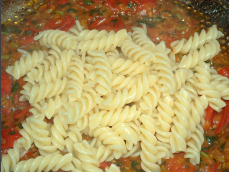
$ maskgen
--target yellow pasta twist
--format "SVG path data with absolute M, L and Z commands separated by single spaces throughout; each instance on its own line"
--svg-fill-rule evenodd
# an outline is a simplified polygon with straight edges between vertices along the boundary
M 104 37 L 91 40 L 89 40 L 81 41 L 78 45 L 79 50 L 82 50 L 80 51 L 85 52 L 89 50 L 104 50 L 106 52 L 114 49 L 118 46 L 120 46 L 120 43 L 124 41 L 128 35 L 126 30 L 124 28 L 116 33 L 112 33 L 105 36 Z
M 197 65 L 199 61 L 206 61 L 212 58 L 220 52 L 220 45 L 218 41 L 217 40 L 213 40 L 203 46 L 201 46 L 199 50 L 195 50 L 184 56 L 183 56 L 181 61 L 178 66 L 178 68 L 186 68 L 188 69 L 193 68 Z
M 155 136 L 155 123 L 153 119 L 153 118 L 144 114 L 140 117 L 140 120 L 142 123 L 140 127 L 141 135 L 140 133 L 141 146 L 142 150 L 140 156 L 142 161 L 141 162 L 141 166 L 144 171 L 156 171 L 154 172 L 160 171 L 160 166 L 157 164 L 156 163 L 158 162 L 158 158 L 157 156 L 158 150 L 156 146 L 157 140 Z
M 56 95 L 58 95 L 62 93 L 66 86 L 67 82 L 67 78 L 66 77 L 62 79 L 58 79 L 54 82 L 48 82 L 50 83 L 43 82 L 40 84 L 32 85 L 28 85 L 30 84 L 24 86 L 24 91 L 23 89 L 20 93 L 25 95 L 19 99 L 22 101 L 24 101 L 24 99 L 28 99 L 31 104 L 33 103 L 36 103 L 40 101 L 45 99 L 46 98 L 50 98 Z
M 192 164 L 199 164 L 200 162 L 200 152 L 202 145 L 204 141 L 204 135 L 203 137 L 204 131 L 201 125 L 198 125 L 196 131 L 192 133 L 191 138 L 187 143 L 187 147 L 188 146 L 185 152 L 184 158 L 189 158 Z
M 140 112 L 136 109 L 136 105 L 132 105 L 134 106 L 126 106 L 123 108 L 112 110 L 109 111 L 103 110 L 92 115 L 90 115 L 89 120 L 89 126 L 91 130 L 92 130 L 100 125 L 101 126 L 105 127 L 106 126 L 112 126 L 118 123 L 124 123 L 124 122 L 128 123 L 128 122 L 136 120 L 140 116 Z
M 146 30 L 142 29 L 145 27 L 147 27 L 143 25 L 143 28 L 137 27 L 132 27 L 131 30 L 132 28 L 132 33 L 131 35 L 134 42 L 141 47 L 150 51 L 152 51 L 155 46 L 155 45 L 150 39 L 147 35 L 147 34 Z
M 90 30 L 87 29 L 83 30 L 80 32 L 79 33 L 77 36 L 78 36 L 78 40 L 81 41 L 92 40 L 97 39 L 101 39 L 101 38 L 110 34 L 114 34 L 115 32 L 113 30 L 109 32 L 105 30 L 101 30 L 101 31 L 95 29 L 91 30 Z
M 188 131 L 190 114 L 191 107 L 190 106 L 191 97 L 189 94 L 189 92 L 183 89 L 181 89 L 180 92 L 175 95 L 176 99 L 175 103 L 175 107 L 174 111 L 175 115 L 173 119 L 173 124 L 174 124 L 171 129 L 172 133 L 172 135 L 170 139 L 170 141 L 172 152 L 173 153 L 186 150 L 186 139 L 188 136 Z
M 45 172 L 49 172 L 50 170 L 54 171 L 58 171 L 60 169 L 66 171 L 73 170 L 74 168 L 74 167 L 71 161 L 72 161 L 72 155 L 73 154 L 69 153 L 65 155 L 57 154 L 51 154 L 44 156 L 39 156 L 35 158 L 32 158 L 28 160 L 24 160 L 19 162 L 15 167 L 14 171 L 17 172 L 40 172 L 44 171 Z
M 77 56 L 72 58 L 71 67 L 70 65 L 69 72 L 70 72 L 68 76 L 68 80 L 66 88 L 66 94 L 67 94 L 70 101 L 80 98 L 82 93 L 84 80 L 84 65 L 82 61 L 79 56 L 77 58 Z
M 47 56 L 48 55 L 46 51 L 42 51 L 41 50 L 37 51 L 33 51 L 33 54 L 27 53 L 27 55 L 20 58 L 20 60 L 15 62 L 14 66 L 12 66 L 6 69 L 6 72 L 13 76 L 16 79 L 18 79 L 23 76 L 27 73 L 32 69 L 41 63 Z
M 102 172 L 103 170 L 99 168 L 100 163 L 99 162 L 96 158 L 96 153 L 88 143 L 86 140 L 84 140 L 80 143 L 75 143 L 74 146 L 75 153 L 77 157 L 81 162 L 81 165 L 84 171 L 91 171 Z
M 137 61 L 141 63 L 139 64 L 145 64 L 146 66 L 150 66 L 151 63 L 154 59 L 155 61 L 155 55 L 151 52 L 143 48 L 136 44 L 131 40 L 127 39 L 126 41 L 125 39 L 121 45 L 121 50 L 124 55 L 128 58 L 134 61 L 135 62 Z
M 194 34 L 195 35 L 188 38 L 190 39 L 187 40 L 184 38 L 180 40 L 175 41 L 171 43 L 171 47 L 173 48 L 173 52 L 176 54 L 178 53 L 185 54 L 189 52 L 189 51 L 193 51 L 199 48 L 205 44 L 206 43 L 210 42 L 211 40 L 215 40 L 223 36 L 223 33 L 217 30 L 217 29 L 216 25 L 212 25 L 214 26 L 210 27 L 207 33 L 206 32 L 203 28 L 201 32 L 199 35 L 196 31 Z
M 93 58 L 94 58 L 92 62 L 93 63 L 95 72 L 96 88 L 95 88 L 98 93 L 102 95 L 105 95 L 111 92 L 111 84 L 112 74 L 110 65 L 107 57 L 103 51 L 90 51 L 92 50 L 88 51 L 88 54 L 94 56 Z
M 47 30 L 40 32 L 36 37 L 35 35 L 34 40 L 39 40 L 39 41 L 42 47 L 43 46 L 49 45 L 49 46 L 53 45 L 57 45 L 62 47 L 68 50 L 71 49 L 76 49 L 77 47 L 77 37 L 64 31 L 58 30 Z

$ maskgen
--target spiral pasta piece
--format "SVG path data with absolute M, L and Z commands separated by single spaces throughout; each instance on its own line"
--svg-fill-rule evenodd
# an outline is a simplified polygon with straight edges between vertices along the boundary
M 51 45 L 55 45 L 63 47 L 63 48 L 68 50 L 71 49 L 76 49 L 77 45 L 77 37 L 64 31 L 58 30 L 47 30 L 40 32 L 36 37 L 35 35 L 34 40 L 39 40 L 41 46 Z
M 187 55 L 183 56 L 181 61 L 178 66 L 178 68 L 186 68 L 188 69 L 193 68 L 197 65 L 199 61 L 206 61 L 212 58 L 220 52 L 220 45 L 218 41 L 217 40 L 213 40 L 203 46 L 201 46 L 199 50 L 195 50 Z
M 149 66 L 148 68 L 145 64 L 140 64 L 138 61 L 134 62 L 131 60 L 126 60 L 122 58 L 118 58 L 111 56 L 113 57 L 109 57 L 109 62 L 111 66 L 111 69 L 113 73 L 118 74 L 118 73 L 122 75 L 131 75 L 131 76 L 135 75 L 142 74 L 148 70 L 149 70 Z
M 80 32 L 79 33 L 77 36 L 78 36 L 78 40 L 81 41 L 92 40 L 97 39 L 101 39 L 101 38 L 110 34 L 114 34 L 115 32 L 113 30 L 109 32 L 105 30 L 102 30 L 100 31 L 96 29 L 90 30 L 87 29 L 83 30 Z
M 155 123 L 153 119 L 153 118 L 144 114 L 139 118 L 142 123 L 140 127 L 140 129 L 141 135 L 140 133 L 141 146 L 142 150 L 140 156 L 142 161 L 141 162 L 141 166 L 144 171 L 160 171 L 160 166 L 157 164 L 158 158 L 157 156 L 158 150 L 156 146 L 157 140 L 155 136 Z
M 114 49 L 118 46 L 120 46 L 120 43 L 124 41 L 128 35 L 126 30 L 125 29 L 121 29 L 123 30 L 119 30 L 117 33 L 113 33 L 109 34 L 108 35 L 101 38 L 98 38 L 93 40 L 89 40 L 81 41 L 78 45 L 79 50 L 82 50 L 80 51 L 85 52 L 89 50 L 104 50 L 106 52 Z
M 139 134 L 138 136 L 139 131 L 136 132 L 132 127 L 132 126 L 127 123 L 119 123 L 115 124 L 112 128 L 114 132 L 118 134 L 120 138 L 122 138 L 125 142 L 126 146 L 125 146 L 127 150 L 131 150 L 137 143 L 140 139 L 139 138 Z M 137 130 L 139 130 L 138 128 Z
M 43 82 L 40 84 L 32 85 L 28 86 L 28 90 L 23 89 L 20 93 L 25 95 L 22 97 L 20 99 L 22 102 L 25 97 L 28 100 L 29 100 L 29 103 L 36 103 L 46 98 L 50 98 L 56 95 L 58 95 L 62 93 L 66 86 L 67 82 L 67 78 L 66 77 L 62 79 L 58 79 L 54 82 L 48 82 L 50 83 Z M 25 88 L 24 86 L 23 88 Z
M 66 94 L 67 94 L 70 101 L 76 100 L 76 99 L 80 98 L 82 93 L 84 80 L 84 65 L 82 61 L 79 56 L 76 56 L 72 58 L 72 60 L 71 65 L 69 69 L 70 74 L 68 76 L 68 80 L 66 88 Z
M 108 95 L 105 99 L 103 97 L 100 101 L 102 102 L 99 104 L 99 108 L 103 109 L 108 110 L 119 108 L 125 105 L 126 104 L 140 100 L 142 96 L 148 93 L 151 86 L 153 86 L 155 83 L 155 76 L 153 75 L 148 75 L 145 73 L 142 75 L 137 76 L 137 82 L 130 89 L 124 88 L 122 90 L 118 90 L 117 93 L 112 93 Z
M 99 168 L 100 163 L 99 162 L 95 157 L 96 157 L 96 153 L 93 149 L 88 143 L 86 140 L 83 140 L 82 143 L 75 143 L 74 145 L 74 149 L 76 153 L 77 157 L 82 163 L 81 165 L 82 165 L 83 170 L 87 172 L 88 171 L 95 171 L 102 172 L 103 170 Z
M 82 94 L 81 98 L 80 98 L 76 101 L 71 103 L 69 102 L 63 104 L 63 108 L 59 110 L 58 114 L 59 114 L 61 118 L 65 118 L 65 120 L 64 121 L 69 124 L 73 124 L 74 123 L 88 113 L 95 107 L 96 103 L 95 101 L 96 93 L 91 86 L 85 85 L 84 86 L 84 91 Z
M 140 112 L 143 113 L 150 115 L 151 115 L 153 111 L 158 104 L 158 100 L 160 99 L 160 92 L 159 87 L 156 83 L 154 86 L 150 88 L 148 93 L 141 98 L 138 102 L 140 108 L 139 109 Z
M 95 72 L 96 88 L 95 88 L 98 93 L 102 95 L 105 95 L 111 92 L 111 84 L 112 74 L 110 64 L 107 57 L 103 51 L 94 51 L 90 50 L 89 52 L 88 50 L 88 54 L 94 56 L 92 63 L 93 63 Z
M 208 101 L 206 96 L 204 95 L 199 97 L 199 96 L 194 98 L 194 99 L 191 103 L 191 118 L 189 120 L 189 128 L 191 132 L 194 132 L 196 130 L 196 126 L 200 124 L 201 120 L 203 117 L 205 113 L 205 109 L 206 109 L 208 105 Z
M 204 141 L 204 135 L 203 137 L 204 131 L 201 125 L 198 125 L 196 131 L 192 133 L 191 138 L 187 143 L 187 147 L 188 146 L 186 150 L 185 149 L 185 153 L 184 157 L 187 158 L 189 158 L 191 163 L 195 165 L 195 164 L 199 164 L 200 162 L 200 152 L 202 145 Z
M 210 73 L 210 66 L 203 62 L 201 64 L 201 62 L 194 68 L 196 72 L 195 75 L 196 76 L 198 80 L 194 83 L 198 90 L 197 91 L 199 95 L 205 95 L 207 98 L 209 102 L 209 104 L 214 110 L 219 111 L 226 105 L 224 101 L 221 100 L 221 93 L 218 91 L 216 89 L 214 85 L 210 83 L 211 76 Z
M 175 115 L 173 119 L 173 124 L 175 124 L 171 127 L 172 135 L 170 139 L 170 141 L 172 152 L 173 153 L 186 150 L 186 139 L 188 136 L 188 131 L 190 114 L 191 107 L 190 106 L 191 97 L 187 91 L 183 89 L 181 89 L 179 93 L 175 95 L 176 99 L 175 104 L 175 109 L 174 111 Z
M 56 147 L 60 150 L 63 150 L 65 145 L 65 141 L 64 139 L 68 136 L 66 132 L 66 131 L 68 128 L 68 126 L 62 122 L 59 116 L 60 115 L 56 115 L 54 118 L 54 124 L 52 126 L 50 131 L 51 135 L 51 141 L 55 147 Z
M 186 81 L 190 76 L 189 77 L 190 73 L 186 68 L 182 68 L 177 70 L 176 71 L 174 75 L 176 87 L 176 90 L 180 90 L 183 85 L 184 85 Z
M 44 171 L 45 172 L 49 172 L 50 170 L 55 171 L 59 171 L 57 170 L 61 169 L 65 171 L 73 170 L 74 168 L 71 161 L 72 161 L 72 155 L 73 154 L 69 153 L 65 155 L 57 154 L 50 154 L 46 156 L 39 156 L 35 158 L 32 158 L 28 160 L 24 160 L 19 162 L 15 167 L 14 171 L 17 172 L 36 172 L 34 171 L 40 172 Z
M 218 74 L 216 70 L 215 69 L 211 69 L 211 84 L 215 86 L 216 90 L 220 92 L 223 99 L 225 100 L 229 100 L 229 79 L 226 77 Z
M 203 28 L 201 32 L 199 35 L 196 31 L 194 34 L 195 35 L 188 38 L 190 39 L 187 40 L 184 38 L 180 40 L 175 41 L 171 43 L 171 48 L 172 46 L 173 51 L 176 55 L 178 53 L 185 54 L 189 52 L 189 51 L 193 51 L 199 48 L 205 44 L 206 43 L 210 42 L 211 40 L 215 40 L 223 36 L 223 33 L 217 30 L 217 29 L 216 25 L 212 25 L 214 26 L 210 27 L 207 33 L 206 32 Z
M 72 34 L 77 36 L 79 33 L 83 31 L 83 27 L 80 23 L 79 20 L 76 20 L 75 23 L 75 25 L 67 31 Z
M 132 33 L 131 35 L 134 42 L 141 47 L 150 51 L 155 47 L 155 45 L 150 39 L 147 35 L 147 33 L 143 28 L 137 27 L 132 27 L 131 30 L 132 28 Z
M 75 143 L 79 143 L 82 142 L 83 138 L 82 140 L 82 136 L 80 132 L 79 131 L 75 131 L 71 130 L 67 133 L 67 136 L 65 140 L 65 148 L 67 151 L 68 152 L 74 154 L 74 145 Z
M 171 93 L 169 94 L 174 94 L 175 92 L 175 88 L 174 75 L 172 71 L 172 66 L 171 68 L 170 60 L 167 55 L 166 55 L 162 53 L 155 53 L 156 57 L 156 60 L 154 62 L 156 63 L 155 70 L 158 71 L 157 76 L 159 79 L 158 84 L 162 85 L 161 86 L 161 92 L 167 91 L 167 90 Z
M 136 45 L 132 40 L 126 39 L 128 40 L 124 40 L 121 45 L 121 50 L 124 55 L 128 58 L 134 61 L 135 62 L 137 61 L 141 63 L 139 64 L 145 64 L 146 66 L 150 66 L 151 62 L 156 59 L 154 53 L 150 52 L 151 51 L 146 50 L 138 45 Z
M 134 106 L 126 106 L 123 108 L 116 109 L 108 111 L 104 110 L 101 111 L 94 114 L 89 117 L 89 126 L 91 130 L 92 130 L 100 125 L 101 126 L 103 127 L 108 126 L 113 126 L 118 123 L 127 123 L 131 121 L 133 121 L 139 118 L 140 114 L 140 112 L 136 109 L 136 105 L 132 105 Z
M 41 63 L 47 56 L 48 55 L 46 51 L 43 51 L 39 50 L 37 51 L 33 51 L 31 55 L 29 52 L 26 56 L 20 58 L 20 60 L 16 61 L 14 65 L 6 69 L 6 72 L 11 75 L 16 79 L 18 79 L 23 76 L 27 73 L 32 69 Z
M 105 170 L 105 172 L 121 172 L 120 167 L 115 166 L 117 165 L 111 164 L 111 166 L 110 167 L 106 167 Z

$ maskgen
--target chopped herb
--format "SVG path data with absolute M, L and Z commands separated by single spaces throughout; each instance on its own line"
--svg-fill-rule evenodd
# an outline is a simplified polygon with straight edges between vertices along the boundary
M 125 167 L 122 168 L 123 171 L 127 171 Z
M 116 160 L 115 164 L 118 166 L 122 166 L 122 164 L 120 160 Z
M 118 5 L 122 3 L 120 1 L 115 4 L 116 5 Z M 103 0 L 103 2 L 104 2 L 104 1 Z
M 17 133 L 15 131 L 11 131 L 10 133 L 9 131 L 9 135 L 13 135 Z
M 36 19 L 35 21 L 32 21 L 31 23 L 32 25 L 36 25 L 37 23 Z
M 174 32 L 175 35 L 177 30 L 177 29 L 175 29 Z
M 10 33 L 5 32 L 1 32 L 1 34 L 9 36 L 7 35 L 10 35 Z
M 180 20 L 182 18 L 181 14 L 176 14 L 176 15 Z
M 11 44 L 10 42 L 10 45 L 16 48 L 17 46 L 18 48 L 18 44 L 12 42 Z
M 5 122 L 6 121 L 2 121 L 1 124 L 4 124 Z
M 103 16 L 103 13 L 107 11 L 106 9 L 104 10 L 102 10 L 98 8 L 97 9 L 93 9 L 91 10 L 89 15 L 92 16 L 93 14 L 97 14 L 101 16 Z
M 63 8 L 71 4 L 69 3 L 67 3 L 63 5 L 59 5 L 59 7 Z
M 166 165 L 166 161 L 164 159 L 162 162 L 163 165 Z
M 69 8 L 66 12 L 70 13 L 71 12 L 77 13 L 77 10 L 72 8 Z
M 138 172 L 142 172 L 142 170 L 137 168 L 137 166 L 140 164 L 135 160 L 134 159 L 131 163 L 131 167 L 136 171 Z
M 31 35 L 33 33 L 31 31 L 27 30 L 25 32 L 26 35 Z
M 133 4 L 129 3 L 127 4 L 127 8 L 132 8 L 133 6 Z
M 116 19 L 115 19 L 111 21 L 115 23 L 114 24 L 113 26 L 114 28 L 118 20 Z
M 18 82 L 16 81 L 17 82 L 13 83 L 11 91 L 11 93 L 17 92 L 17 90 L 18 90 L 20 86 Z
M 79 19 L 77 18 L 79 17 L 75 16 L 75 20 Z
M 53 172 L 51 169 L 49 172 Z
M 208 154 L 202 151 L 199 153 L 206 158 L 209 158 Z
M 84 5 L 90 5 L 94 3 L 93 1 L 89 0 L 82 0 L 84 1 Z
M 204 151 L 209 150 L 210 146 L 210 145 L 202 149 Z
M 21 129 L 23 129 L 23 127 L 21 123 L 19 125 L 20 130 Z
M 9 55 L 1 55 L 1 59 L 9 59 Z
M 60 11 L 55 11 L 55 13 L 57 13 L 63 16 L 64 14 L 64 12 Z
M 207 142 L 211 143 L 211 144 L 215 142 L 216 141 L 216 137 L 214 136 L 210 137 L 208 134 L 205 138 Z
M 224 149 L 226 142 L 222 143 L 224 144 L 221 144 L 220 148 L 223 149 Z
M 6 125 L 1 125 L 1 128 L 4 129 L 8 129 L 8 126 Z
M 37 13 L 36 11 L 32 11 L 29 15 L 33 15 Z

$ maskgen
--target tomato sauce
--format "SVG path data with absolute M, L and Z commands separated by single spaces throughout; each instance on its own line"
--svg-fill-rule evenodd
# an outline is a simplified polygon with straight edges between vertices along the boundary
M 195 32 L 200 31 L 203 18 L 183 8 L 179 5 L 169 0 L 50 0 L 42 4 L 37 10 L 27 15 L 18 25 L 10 24 L 4 24 L 1 28 L 1 125 L 1 154 L 5 154 L 9 148 L 12 148 L 14 141 L 21 137 L 18 130 L 22 129 L 21 123 L 32 113 L 29 113 L 30 106 L 28 102 L 19 102 L 20 91 L 25 83 L 22 78 L 18 80 L 14 79 L 5 72 L 6 68 L 14 64 L 15 61 L 20 59 L 22 54 L 17 51 L 18 47 L 31 53 L 34 50 L 44 50 L 48 48 L 39 46 L 39 42 L 33 39 L 39 32 L 48 29 L 58 29 L 66 31 L 75 24 L 75 20 L 79 20 L 84 29 L 113 30 L 117 31 L 121 29 L 125 28 L 129 31 L 132 26 L 138 26 L 143 23 L 147 25 L 148 34 L 152 41 L 158 43 L 163 40 L 169 48 L 172 41 L 183 38 L 187 38 Z M 175 154 L 173 158 L 162 161 L 161 168 L 163 172 L 174 171 L 190 172 L 195 171 L 201 172 L 208 171 L 229 171 L 229 145 L 228 108 L 224 108 L 223 112 L 217 113 L 208 109 L 206 117 L 205 134 L 205 140 L 201 152 L 201 160 L 200 165 L 193 166 L 188 159 L 185 159 L 183 153 Z M 122 172 L 129 171 L 133 171 L 141 172 L 141 161 L 139 156 L 132 158 L 133 157 L 123 158 L 109 162 L 103 162 L 100 167 L 103 169 L 113 163 L 120 167 Z M 226 52 L 221 52 L 216 57 L 209 61 L 220 74 L 229 77 L 229 56 Z M 39 155 L 37 148 L 33 145 L 29 151 L 21 160 L 25 160 L 30 158 L 34 158 Z M 83 135 L 83 138 L 87 140 L 92 138 Z M 52 124 L 52 120 L 45 120 Z

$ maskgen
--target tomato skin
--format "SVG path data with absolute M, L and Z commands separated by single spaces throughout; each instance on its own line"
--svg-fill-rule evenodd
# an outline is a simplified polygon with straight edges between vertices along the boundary
M 229 106 L 227 103 L 226 107 L 223 108 L 223 112 L 222 117 L 219 124 L 218 125 L 215 130 L 215 131 L 218 135 L 221 131 L 223 127 L 223 126 L 227 124 L 229 120 Z
M 229 67 L 225 67 L 221 68 L 218 72 L 218 74 L 223 75 L 221 76 L 229 77 Z
M 61 28 L 60 26 L 60 30 L 67 31 L 75 25 L 75 21 L 73 17 L 71 15 L 67 15 L 63 17 L 63 22 Z
M 214 115 L 214 109 L 209 106 L 208 106 L 206 110 L 205 109 L 206 114 L 205 119 L 205 124 L 203 128 L 206 130 L 210 129 L 212 127 Z
M 18 133 L 11 135 L 8 134 L 5 138 L 6 139 L 6 143 L 5 144 L 1 144 L 1 149 L 9 148 L 13 148 L 14 143 L 17 139 L 23 137 Z M 5 133 L 1 131 L 1 134 L 4 135 L 5 135 Z
M 29 104 L 29 107 L 28 107 L 24 110 L 23 111 L 19 110 L 16 111 L 14 115 L 14 118 L 17 119 L 21 118 L 25 118 L 27 114 L 28 114 L 31 107 Z
M 209 169 L 209 172 L 217 172 L 218 170 L 218 165 L 216 161 Z
M 12 84 L 12 80 L 10 78 L 9 74 L 5 73 L 7 72 L 2 72 L 4 73 L 1 73 L 1 95 L 5 94 L 6 95 L 10 95 L 11 93 Z
M 63 5 L 68 3 L 70 1 L 68 0 L 57 0 L 56 3 L 60 5 Z
M 20 43 L 23 47 L 24 46 L 31 44 L 35 42 L 34 37 L 35 36 L 22 36 L 20 40 Z

